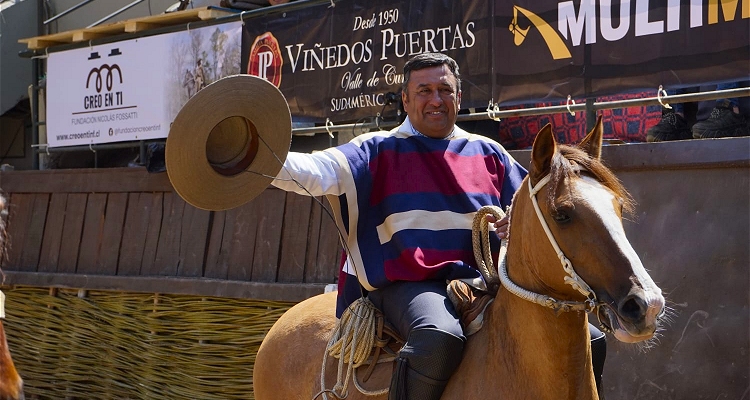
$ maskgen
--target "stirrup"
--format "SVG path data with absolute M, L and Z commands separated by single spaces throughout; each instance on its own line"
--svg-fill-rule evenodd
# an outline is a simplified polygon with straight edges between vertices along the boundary
M 396 350 L 392 349 L 395 347 L 400 348 L 405 342 L 404 340 L 386 320 L 383 314 L 378 310 L 375 315 L 376 321 L 376 325 L 375 340 L 373 344 L 373 349 L 371 357 L 369 360 L 370 365 L 369 365 L 362 378 L 362 382 L 367 382 L 379 361 L 381 355 L 381 351 L 389 354 L 394 357 L 396 356 Z

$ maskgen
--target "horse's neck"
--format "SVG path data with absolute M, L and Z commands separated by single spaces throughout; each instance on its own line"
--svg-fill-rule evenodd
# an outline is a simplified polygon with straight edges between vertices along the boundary
M 593 379 L 587 320 L 585 313 L 570 312 L 557 315 L 550 309 L 522 299 L 501 288 L 487 315 L 487 319 L 481 332 L 487 344 L 488 364 L 487 369 L 493 372 L 493 381 L 497 381 L 499 393 L 506 393 L 501 398 L 526 399 L 593 399 Z
M 518 297 L 502 287 L 487 316 L 485 326 L 479 333 L 484 335 L 490 355 L 486 361 L 493 363 L 494 368 L 505 375 L 495 377 L 500 381 L 498 389 L 507 394 L 506 398 L 553 399 L 592 399 L 595 393 L 593 377 L 587 319 L 585 312 L 556 312 L 551 309 Z M 507 254 L 507 268 L 510 279 L 522 288 L 566 300 L 579 295 L 564 283 L 564 271 L 545 235 L 538 224 L 533 210 L 527 202 L 521 206 L 513 205 L 517 209 L 512 218 L 511 237 Z
M 586 314 L 582 312 L 556 312 L 551 309 L 520 298 L 502 287 L 487 314 L 484 326 L 469 343 L 465 357 L 480 360 L 477 370 L 462 374 L 465 383 L 470 386 L 472 372 L 483 376 L 480 386 L 484 392 L 503 394 L 497 398 L 520 399 L 593 399 L 595 394 L 587 320 Z M 523 288 L 565 300 L 578 296 L 563 281 L 564 272 L 544 233 L 528 231 L 536 227 L 518 222 L 512 229 L 507 262 L 510 279 Z M 532 210 L 526 208 L 526 214 L 520 217 L 524 222 L 536 218 Z M 491 381 L 495 387 L 490 390 L 487 386 Z

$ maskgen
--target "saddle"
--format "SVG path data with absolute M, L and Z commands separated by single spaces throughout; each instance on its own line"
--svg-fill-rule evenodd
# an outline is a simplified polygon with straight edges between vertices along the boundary
M 332 389 L 322 389 L 320 393 L 327 400 L 325 392 L 345 396 L 350 375 L 359 392 L 369 395 L 377 395 L 388 392 L 388 388 L 377 391 L 367 390 L 361 387 L 359 381 L 365 382 L 369 380 L 378 364 L 390 362 L 395 369 L 398 354 L 405 344 L 405 340 L 386 319 L 382 312 L 363 296 L 349 306 L 344 312 L 339 320 L 326 348 L 321 375 L 321 387 L 324 381 L 326 360 L 329 355 L 339 360 L 338 365 L 337 381 Z M 447 293 L 457 312 L 466 336 L 473 334 L 481 328 L 485 310 L 495 297 L 458 279 L 448 282 Z M 364 366 L 365 372 L 360 376 L 355 371 Z
M 483 324 L 483 316 L 486 309 L 494 300 L 494 296 L 486 291 L 477 288 L 462 280 L 453 280 L 448 283 L 447 292 L 447 296 L 453 304 L 455 309 L 459 316 L 459 320 L 466 336 L 470 336 L 480 330 Z
M 386 319 L 382 312 L 371 304 L 368 300 L 363 298 L 358 301 L 359 310 L 348 309 L 345 313 L 352 313 L 362 318 L 374 318 L 374 329 L 371 349 L 367 358 L 357 364 L 355 368 L 366 366 L 365 374 L 361 377 L 362 382 L 367 382 L 377 364 L 395 359 L 401 348 L 405 344 L 405 340 Z M 448 297 L 459 315 L 460 322 L 467 336 L 474 334 L 481 328 L 483 321 L 483 314 L 486 308 L 495 298 L 488 293 L 477 289 L 462 280 L 453 280 L 448 283 L 447 290 Z M 345 337 L 341 329 L 356 329 L 349 327 L 341 327 L 352 315 L 342 315 L 334 337 L 338 336 L 338 340 L 346 342 L 336 346 L 336 340 L 331 341 L 327 350 L 332 357 L 339 358 L 350 351 L 367 351 L 367 349 L 352 350 L 342 349 L 341 346 L 355 347 L 361 345 L 357 343 L 350 343 L 351 339 Z M 390 356 L 389 360 L 380 360 L 384 354 Z M 368 311 L 363 313 L 361 309 L 365 309 Z M 349 361 L 346 355 L 344 361 Z

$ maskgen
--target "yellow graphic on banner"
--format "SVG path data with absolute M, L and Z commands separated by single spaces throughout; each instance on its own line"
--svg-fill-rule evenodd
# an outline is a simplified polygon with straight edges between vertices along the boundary
M 738 5 L 738 0 L 708 0 L 708 24 L 715 24 L 719 22 L 718 14 L 719 6 L 721 5 L 724 21 L 734 21 Z M 741 4 L 741 13 L 742 19 L 750 18 L 750 0 L 743 0 Z
M 560 59 L 571 58 L 571 54 L 566 45 L 555 30 L 544 20 L 532 12 L 518 6 L 514 6 L 513 13 L 514 16 L 508 29 L 514 34 L 514 42 L 516 46 L 520 46 L 525 39 L 530 28 L 530 26 L 523 29 L 518 24 L 518 13 L 519 11 L 535 26 L 542 36 L 548 47 L 554 60 Z

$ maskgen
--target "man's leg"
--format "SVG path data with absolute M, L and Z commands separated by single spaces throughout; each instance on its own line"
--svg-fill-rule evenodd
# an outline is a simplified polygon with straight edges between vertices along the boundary
M 402 337 L 407 338 L 406 343 L 400 351 L 389 394 L 389 400 L 439 400 L 448 380 L 460 363 L 465 340 L 461 326 L 452 304 L 446 295 L 446 285 L 444 281 L 425 281 L 423 282 L 397 282 L 385 288 L 370 292 L 368 296 L 375 306 L 382 311 L 387 321 L 392 324 Z

